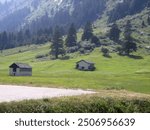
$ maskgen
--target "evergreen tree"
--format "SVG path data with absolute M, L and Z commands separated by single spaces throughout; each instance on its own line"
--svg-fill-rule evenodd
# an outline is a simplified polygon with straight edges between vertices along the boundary
M 3 47 L 2 38 L 2 34 L 0 32 L 0 50 L 2 54 Z
M 25 32 L 25 38 L 30 39 L 31 38 L 31 34 L 29 29 L 26 29 Z
M 147 7 L 150 8 L 150 1 L 147 2 Z
M 115 23 L 114 23 L 111 28 L 109 34 L 109 38 L 114 41 L 117 42 L 119 41 L 120 35 L 120 31 L 121 33 L 120 29 L 119 29 L 117 24 Z
M 102 47 L 101 49 L 101 53 L 102 52 L 104 57 L 110 57 L 109 53 L 109 49 L 107 48 Z
M 66 40 L 66 46 L 69 47 L 73 47 L 77 45 L 76 42 L 77 44 L 77 40 L 76 29 L 74 25 L 75 24 L 71 24 L 71 26 L 70 26 Z
M 147 22 L 149 26 L 150 24 L 150 14 L 147 19 Z
M 124 33 L 124 35 L 125 39 L 131 36 L 132 32 L 132 26 L 130 21 L 128 20 L 125 26 Z
M 24 39 L 22 30 L 20 30 L 17 35 L 17 40 L 19 44 L 22 44 Z
M 55 57 L 57 60 L 59 55 L 64 55 L 65 54 L 65 50 L 63 45 L 63 41 L 61 36 L 60 29 L 57 25 L 54 31 L 53 38 L 53 40 L 52 41 L 50 54 L 54 56 L 55 56 Z
M 1 35 L 1 42 L 0 46 L 1 54 L 2 52 L 5 48 L 8 42 L 8 37 L 6 32 L 4 31 Z
M 37 30 L 37 35 L 38 37 L 42 35 L 43 33 L 43 28 L 42 30 L 41 28 Z
M 48 27 L 50 28 L 45 28 L 44 30 L 44 34 L 46 41 L 51 41 L 52 35 L 53 35 L 53 31 L 52 27 Z
M 137 46 L 135 42 L 134 41 L 134 40 L 131 35 L 132 35 L 132 26 L 130 21 L 127 21 L 127 23 L 125 27 L 124 38 L 125 41 L 124 42 L 122 46 L 123 51 L 125 55 L 130 55 L 130 53 L 137 50 Z
M 26 29 L 24 35 L 24 41 L 26 45 L 27 43 L 30 47 L 31 41 L 31 34 L 29 29 Z
M 65 30 L 66 30 L 64 26 L 60 26 L 59 28 L 60 32 L 60 36 L 62 36 L 66 34 Z
M 99 38 L 97 36 L 93 36 L 91 40 L 91 43 L 94 43 L 96 47 L 102 46 L 101 45 Z
M 87 40 L 88 41 L 92 38 L 93 34 L 93 30 L 92 25 L 90 22 L 86 22 L 88 23 L 85 25 L 84 31 L 82 37 L 82 41 Z
M 144 21 L 142 21 L 142 28 L 146 27 L 146 25 Z

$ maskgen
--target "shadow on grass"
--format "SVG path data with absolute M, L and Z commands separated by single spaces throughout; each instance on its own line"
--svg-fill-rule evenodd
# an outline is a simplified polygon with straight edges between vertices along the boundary
M 64 56 L 59 58 L 61 60 L 69 60 L 70 58 L 70 56 Z
M 130 58 L 139 60 L 140 59 L 145 59 L 141 56 L 131 55 L 127 56 Z
M 60 57 L 56 59 L 57 58 L 52 57 L 49 59 L 54 60 L 59 60 L 57 59 L 61 60 L 69 60 L 70 58 L 70 56 L 63 56 L 61 57 Z
M 112 58 L 112 56 L 108 55 L 102 55 L 106 58 Z

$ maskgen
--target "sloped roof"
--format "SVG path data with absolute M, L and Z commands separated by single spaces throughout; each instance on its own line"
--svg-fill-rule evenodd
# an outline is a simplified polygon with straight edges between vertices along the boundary
M 8 67 L 12 68 L 14 65 L 15 65 L 19 67 L 20 68 L 32 68 L 29 64 L 23 63 L 14 63 Z
M 84 62 L 88 64 L 96 64 L 94 63 L 89 61 L 83 60 L 81 60 L 77 62 L 77 64 L 83 61 Z

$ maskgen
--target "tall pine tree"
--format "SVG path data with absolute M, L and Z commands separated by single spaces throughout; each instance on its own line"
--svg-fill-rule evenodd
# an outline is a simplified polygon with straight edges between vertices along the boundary
M 132 54 L 132 52 L 137 50 L 137 46 L 135 42 L 134 41 L 133 37 L 132 36 L 132 26 L 130 21 L 128 20 L 125 27 L 124 38 L 124 42 L 122 46 L 123 51 L 125 55 L 130 55 L 131 52 Z
M 3 47 L 2 38 L 2 34 L 0 32 L 0 50 L 2 54 Z
M 5 32 L 1 33 L 1 38 L 0 36 L 1 43 L 0 41 L 0 46 L 1 54 L 7 45 L 8 41 L 8 37 L 6 32 L 4 31 Z
M 149 26 L 150 24 L 150 14 L 147 19 L 147 22 Z
M 58 26 L 56 26 L 54 31 L 53 38 L 51 46 L 51 49 L 50 54 L 54 56 L 55 56 L 55 57 L 57 60 L 59 55 L 64 55 L 65 54 L 65 50 L 63 44 L 63 40 L 61 36 L 60 29 Z
M 20 30 L 17 34 L 17 42 L 22 45 L 24 40 L 24 35 L 22 30 Z
M 73 47 L 77 45 L 77 40 L 76 29 L 73 23 L 72 23 L 69 29 L 68 33 L 65 44 L 66 44 L 67 47 Z
M 90 22 L 86 22 L 88 23 L 85 25 L 84 31 L 82 37 L 82 41 L 88 40 L 86 41 L 88 41 L 92 39 L 93 35 L 93 31 L 92 24 Z
M 117 42 L 119 41 L 120 36 L 120 32 L 121 32 L 117 24 L 115 23 L 114 23 L 111 28 L 109 34 L 109 38 L 114 41 Z

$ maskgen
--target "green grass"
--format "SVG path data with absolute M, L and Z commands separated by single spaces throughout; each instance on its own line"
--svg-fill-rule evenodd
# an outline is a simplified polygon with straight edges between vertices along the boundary
M 3 113 L 133 113 L 137 112 L 146 113 L 150 112 L 150 100 L 146 98 L 142 98 L 142 97 L 137 99 L 136 97 L 121 97 L 117 98 L 117 97 L 106 96 L 102 96 L 102 94 L 97 94 L 95 95 L 87 95 L 76 97 L 64 97 L 52 99 L 32 100 L 27 101 L 27 100 L 19 102 L 4 103 L 0 103 L 0 112 Z
M 38 46 L 34 45 L 5 50 L 0 56 L 0 84 L 11 84 L 24 85 L 39 86 L 54 87 L 71 88 L 94 89 L 98 90 L 105 89 L 126 89 L 126 90 L 138 92 L 150 94 L 150 51 L 145 51 L 145 47 L 149 45 L 150 37 L 149 39 L 148 35 L 150 31 L 150 25 L 143 28 L 141 26 L 143 19 L 147 25 L 146 20 L 150 10 L 145 9 L 140 13 L 132 16 L 128 16 L 121 20 L 117 21 L 118 25 L 123 30 L 123 26 L 125 25 L 127 20 L 131 20 L 131 22 L 135 30 L 133 33 L 133 37 L 138 40 L 137 44 L 143 47 L 135 54 L 143 57 L 143 59 L 135 59 L 127 57 L 122 57 L 115 54 L 111 54 L 112 58 L 107 58 L 103 57 L 99 50 L 100 49 L 95 50 L 92 54 L 88 55 L 80 55 L 76 53 L 69 56 L 73 57 L 69 60 L 47 60 L 51 58 L 48 57 L 42 61 L 35 58 L 38 54 L 39 55 L 49 54 L 50 43 L 44 45 Z M 8 76 L 9 65 L 14 62 L 22 62 L 29 63 L 33 68 L 33 77 L 12 77 Z M 108 28 L 106 23 L 107 19 L 106 15 L 107 13 L 106 11 L 101 20 L 94 21 L 94 33 L 98 36 L 105 36 L 109 28 Z M 82 59 L 88 60 L 96 63 L 96 71 L 92 72 L 82 72 L 75 69 L 75 63 Z M 82 33 L 82 28 L 77 34 L 78 36 L 78 41 L 80 41 Z M 111 7 L 107 8 L 109 9 L 113 8 L 113 4 L 108 3 Z M 143 32 L 147 35 L 140 35 L 139 32 Z M 100 41 L 104 44 L 106 39 Z M 107 43 L 110 43 L 109 38 Z
M 55 87 L 70 88 L 93 89 L 99 90 L 102 89 L 126 89 L 126 90 L 150 94 L 150 55 L 141 55 L 144 59 L 133 59 L 131 58 L 118 56 L 117 54 L 111 54 L 112 58 L 106 58 L 102 56 L 98 49 L 97 49 L 89 55 L 83 55 L 75 54 L 71 55 L 73 58 L 69 60 L 52 60 L 42 61 L 35 59 L 35 56 L 39 54 L 44 54 L 48 53 L 49 49 L 49 43 L 41 46 L 25 47 L 29 49 L 28 51 L 18 52 L 18 48 L 7 50 L 0 54 L 0 84 L 12 84 L 23 85 L 38 86 Z M 33 77 L 12 77 L 8 76 L 9 65 L 14 62 L 22 62 L 29 63 L 33 68 Z M 88 60 L 96 63 L 96 71 L 92 72 L 85 72 L 79 71 L 75 69 L 75 63 L 82 59 Z M 22 46 L 19 50 L 24 48 Z

